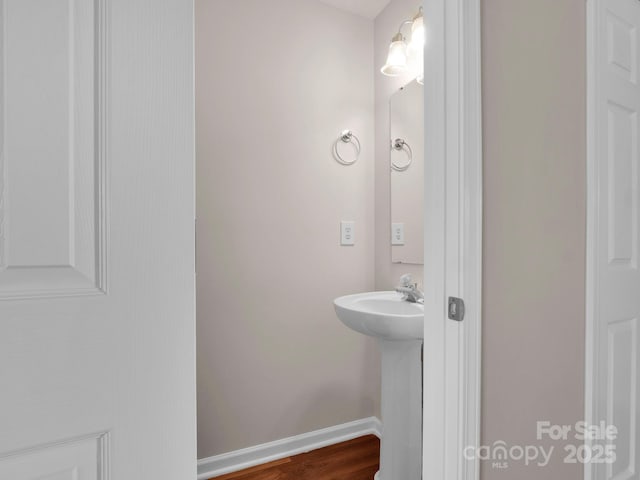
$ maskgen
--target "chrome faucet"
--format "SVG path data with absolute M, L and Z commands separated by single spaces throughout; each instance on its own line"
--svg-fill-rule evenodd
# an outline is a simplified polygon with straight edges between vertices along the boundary
M 400 286 L 396 287 L 395 291 L 403 294 L 402 300 L 407 301 L 413 303 L 424 303 L 424 296 L 423 292 L 418 289 L 418 283 L 412 283 L 412 278 L 410 274 L 406 274 L 401 276 L 400 281 Z

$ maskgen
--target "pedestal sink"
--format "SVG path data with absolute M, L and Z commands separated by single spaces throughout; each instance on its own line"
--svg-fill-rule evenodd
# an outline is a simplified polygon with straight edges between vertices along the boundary
M 424 319 L 424 308 L 422 304 L 408 302 L 402 299 L 402 294 L 384 291 L 364 293 L 339 297 L 333 301 L 338 318 L 348 327 L 360 333 L 378 338 L 380 343 L 382 356 L 382 369 L 381 408 L 383 429 L 381 443 L 380 470 L 376 475 L 376 480 L 420 480 L 422 467 L 422 353 Z

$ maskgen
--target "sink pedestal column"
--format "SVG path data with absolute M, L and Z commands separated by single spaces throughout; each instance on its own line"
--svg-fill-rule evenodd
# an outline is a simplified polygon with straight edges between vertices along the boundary
M 381 400 L 382 430 L 380 461 L 380 470 L 376 475 L 376 480 L 421 480 L 422 470 L 422 340 L 380 340 L 382 357 Z

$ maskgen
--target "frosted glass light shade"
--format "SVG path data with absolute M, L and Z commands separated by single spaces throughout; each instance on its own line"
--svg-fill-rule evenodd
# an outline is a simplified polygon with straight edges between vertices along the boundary
M 407 62 L 407 47 L 404 40 L 395 40 L 390 45 L 387 60 L 381 71 L 384 75 L 393 76 L 400 75 L 408 71 Z
M 411 39 L 411 45 L 415 48 L 420 48 L 424 47 L 426 35 L 425 32 L 424 19 L 421 13 L 420 15 L 415 17 L 412 23 L 412 27 L 411 28 L 412 32 Z

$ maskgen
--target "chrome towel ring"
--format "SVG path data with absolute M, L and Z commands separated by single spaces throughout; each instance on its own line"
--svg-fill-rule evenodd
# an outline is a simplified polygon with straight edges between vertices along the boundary
M 392 160 L 391 163 L 391 168 L 396 171 L 401 172 L 406 171 L 410 166 L 412 162 L 412 156 L 413 158 L 412 150 L 409 144 L 404 140 L 400 138 L 397 138 L 391 142 L 391 146 L 393 150 L 398 151 L 403 151 L 407 153 L 408 161 L 404 164 L 399 164 Z
M 354 164 L 358 160 L 361 148 L 360 142 L 358 138 L 351 130 L 345 130 L 340 133 L 340 135 L 335 141 L 333 145 L 333 151 L 334 157 L 340 164 L 348 166 Z M 341 155 L 339 151 L 338 146 L 340 142 L 346 143 L 350 143 L 354 146 L 356 151 L 356 155 L 354 159 L 350 161 L 345 160 Z

